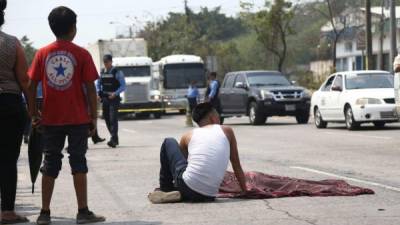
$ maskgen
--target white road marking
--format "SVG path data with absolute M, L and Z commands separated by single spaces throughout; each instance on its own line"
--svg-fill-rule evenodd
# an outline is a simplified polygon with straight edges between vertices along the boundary
M 296 166 L 289 167 L 293 169 L 301 170 L 309 172 L 333 177 L 351 181 L 359 183 L 367 184 L 368 185 L 375 186 L 398 192 L 400 192 L 400 188 L 386 185 L 374 182 L 368 181 L 363 180 L 349 177 L 338 175 L 331 173 L 318 170 L 309 168 Z
M 377 139 L 390 140 L 395 139 L 391 137 L 377 136 L 368 135 L 354 134 L 350 133 L 350 134 L 346 132 L 347 133 L 337 132 L 324 132 L 325 134 L 332 135 L 339 135 L 352 136 L 366 138 L 372 138 Z
M 126 128 L 122 129 L 122 131 L 133 134 L 137 134 L 139 132 L 129 129 L 124 129 Z

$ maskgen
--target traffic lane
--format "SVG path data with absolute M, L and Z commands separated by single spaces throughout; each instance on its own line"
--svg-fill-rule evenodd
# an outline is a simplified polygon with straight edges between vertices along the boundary
M 225 121 L 227 125 L 231 125 L 235 130 L 238 137 L 239 150 L 242 158 L 252 158 L 265 161 L 284 164 L 289 167 L 303 167 L 350 177 L 361 178 L 368 181 L 381 183 L 391 186 L 400 187 L 400 167 L 398 163 L 400 159 L 399 148 L 400 142 L 396 136 L 398 136 L 400 127 L 399 124 L 393 124 L 389 127 L 385 129 L 379 130 L 369 127 L 365 128 L 360 131 L 348 131 L 340 125 L 335 125 L 333 129 L 316 129 L 313 124 L 301 125 L 297 125 L 294 119 L 290 118 L 272 118 L 265 126 L 252 126 L 246 124 L 247 120 L 244 118 L 236 118 Z
M 265 128 L 261 127 L 248 126 L 244 117 L 233 121 L 232 125 L 237 131 L 238 136 L 246 138 L 250 136 L 249 142 L 240 146 L 241 140 L 239 140 L 239 147 L 245 150 L 242 159 L 254 158 L 269 163 L 285 164 L 285 166 L 310 173 L 317 173 L 329 176 L 333 178 L 351 180 L 374 186 L 398 190 L 398 174 L 396 169 L 392 170 L 397 165 L 395 160 L 387 160 L 392 158 L 389 151 L 382 155 L 380 151 L 367 153 L 367 157 L 358 157 L 371 149 L 363 150 L 359 143 L 353 143 L 355 138 L 360 139 L 363 145 L 373 146 L 373 144 L 379 143 L 380 139 L 387 140 L 393 138 L 382 135 L 383 130 L 377 131 L 376 129 L 369 127 L 364 128 L 364 131 L 370 130 L 380 132 L 376 134 L 355 134 L 346 130 L 335 132 L 326 132 L 327 137 L 319 138 L 318 144 L 307 141 L 307 136 L 317 136 L 315 134 L 305 131 L 311 127 L 311 131 L 318 132 L 323 130 L 313 129 L 312 125 L 298 125 L 289 118 L 272 118 L 266 126 L 274 126 L 273 131 L 275 136 L 272 141 L 268 139 L 264 147 L 261 143 L 267 138 L 264 136 L 270 136 Z M 184 124 L 183 117 L 174 117 L 161 121 L 136 121 L 136 125 L 141 124 L 149 124 L 158 125 L 158 129 L 165 129 L 169 131 L 173 127 L 185 131 L 189 128 L 183 128 L 178 124 Z M 378 160 L 375 166 L 365 163 L 369 160 L 375 161 L 378 158 L 372 154 L 377 155 L 383 159 Z M 341 135 L 349 136 L 349 132 L 352 138 L 348 141 L 341 139 Z M 339 136 L 342 144 L 338 145 L 336 140 L 331 136 Z M 296 140 L 299 132 L 295 129 L 301 129 L 303 133 L 299 140 Z M 385 130 L 395 132 L 397 128 L 393 126 Z M 252 150 L 257 149 L 262 150 L 253 154 L 249 154 Z M 252 134 L 246 128 L 256 130 L 256 134 Z M 163 134 L 158 136 L 160 143 L 165 136 Z M 368 143 L 361 138 L 367 138 L 372 143 Z M 275 157 L 283 154 L 284 159 Z M 289 130 L 296 133 L 287 135 Z M 288 141 L 287 136 L 295 137 Z M 371 166 L 359 168 L 366 164 Z M 328 150 L 332 155 L 326 155 Z M 394 152 L 394 156 L 397 157 L 397 152 Z M 244 135 L 239 134 L 244 130 Z M 180 120 L 183 123 L 175 123 Z M 336 125 L 338 129 L 342 125 Z M 348 143 L 353 144 L 349 148 Z M 306 157 L 311 154 L 314 157 Z M 257 147 L 250 147 L 255 144 Z M 179 138 L 180 134 L 175 137 Z M 372 150 L 380 148 L 372 148 Z M 385 169 L 385 167 L 392 167 Z

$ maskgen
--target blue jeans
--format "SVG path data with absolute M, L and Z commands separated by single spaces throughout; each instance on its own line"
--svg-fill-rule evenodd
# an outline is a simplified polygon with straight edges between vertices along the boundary
M 106 97 L 103 98 L 102 99 L 102 104 L 103 116 L 106 123 L 107 128 L 109 131 L 111 135 L 111 141 L 118 143 L 119 142 L 118 137 L 118 111 L 120 103 L 119 97 L 111 100 Z
M 189 188 L 185 183 L 182 177 L 184 171 L 186 170 L 188 163 L 181 151 L 178 143 L 175 139 L 171 138 L 166 138 L 163 143 L 161 147 L 160 156 L 161 169 L 160 170 L 160 189 L 163 191 L 169 191 L 178 190 L 181 194 L 183 201 L 200 202 L 204 202 L 211 201 L 215 200 L 215 197 L 205 196 Z

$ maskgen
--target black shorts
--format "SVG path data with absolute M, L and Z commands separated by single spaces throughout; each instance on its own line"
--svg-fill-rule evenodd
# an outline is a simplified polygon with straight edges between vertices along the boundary
M 64 144 L 67 137 L 68 139 L 68 147 L 67 151 L 69 154 L 69 163 L 71 167 L 72 174 L 81 173 L 87 173 L 88 171 L 86 156 L 85 157 L 88 147 L 88 143 L 87 141 L 89 133 L 89 125 L 85 124 L 86 125 L 75 125 L 53 126 L 44 126 L 43 132 L 44 148 L 44 159 L 42 167 L 40 171 L 45 175 L 57 178 L 60 171 L 62 167 L 62 163 Z

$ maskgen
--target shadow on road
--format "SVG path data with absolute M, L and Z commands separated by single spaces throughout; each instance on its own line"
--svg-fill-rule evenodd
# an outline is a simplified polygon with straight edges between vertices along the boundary
M 356 132 L 371 131 L 395 131 L 400 130 L 400 126 L 392 126 L 388 125 L 382 128 L 378 128 L 373 126 L 362 126 L 354 130 L 352 130 L 352 132 Z M 348 129 L 344 126 L 341 126 L 329 127 L 329 124 L 327 129 L 338 130 L 346 130 Z
M 257 127 L 270 126 L 285 126 L 300 125 L 295 122 L 291 123 L 285 122 L 266 122 L 265 124 L 259 125 L 252 125 L 249 123 L 234 123 L 224 122 L 224 125 L 235 126 L 253 126 Z M 300 124 L 303 125 L 308 125 L 306 124 Z
M 96 150 L 110 150 L 127 149 L 133 149 L 131 150 L 139 149 L 150 148 L 154 148 L 154 146 L 138 145 L 130 145 L 132 146 L 126 145 L 120 145 L 115 148 L 113 148 L 106 146 L 91 146 L 89 149 L 89 151 Z

